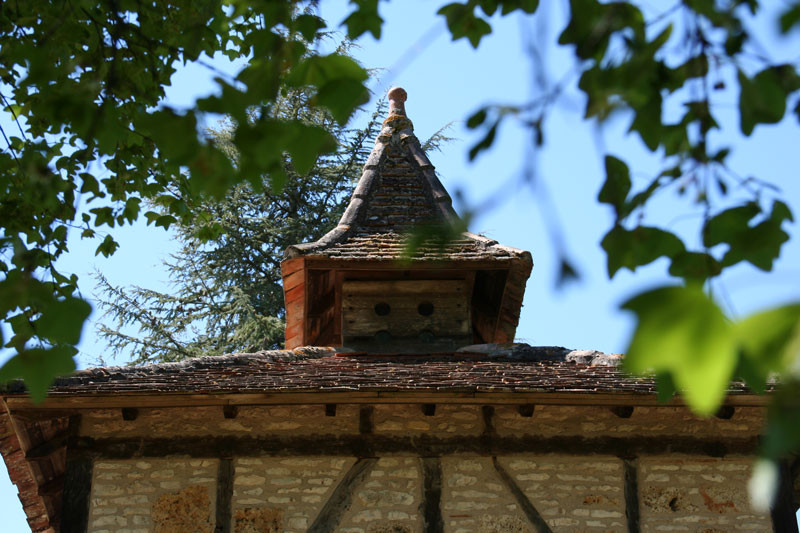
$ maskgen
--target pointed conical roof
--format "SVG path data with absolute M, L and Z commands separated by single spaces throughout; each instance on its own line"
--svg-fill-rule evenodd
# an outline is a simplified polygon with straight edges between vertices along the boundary
M 395 260 L 403 258 L 408 236 L 416 228 L 427 224 L 459 222 L 458 216 L 452 206 L 451 198 L 438 179 L 434 168 L 414 134 L 413 127 L 405 112 L 406 91 L 397 87 L 389 91 L 390 110 L 347 208 L 336 227 L 317 241 L 288 247 L 285 253 L 286 259 L 301 256 L 316 256 L 334 259 L 375 260 Z M 461 238 L 452 241 L 444 248 L 424 245 L 417 248 L 413 261 L 436 260 L 454 260 L 521 259 L 528 264 L 531 260 L 528 252 L 500 245 L 494 240 L 470 233 L 463 233 Z

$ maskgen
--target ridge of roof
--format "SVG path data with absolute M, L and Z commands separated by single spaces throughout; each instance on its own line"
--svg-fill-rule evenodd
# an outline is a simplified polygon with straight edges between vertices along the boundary
M 413 124 L 405 112 L 406 91 L 396 86 L 389 91 L 390 110 L 355 188 L 349 204 L 336 227 L 315 242 L 291 245 L 284 252 L 285 259 L 315 255 L 348 259 L 399 259 L 405 253 L 408 234 L 414 229 L 427 224 L 460 224 L 460 219 L 452 205 L 452 199 L 442 184 L 413 130 Z M 532 262 L 527 251 L 499 245 L 496 241 L 465 231 L 460 237 L 444 246 L 419 246 L 413 260 L 446 259 L 465 260 L 495 258 L 499 259 L 518 258 Z

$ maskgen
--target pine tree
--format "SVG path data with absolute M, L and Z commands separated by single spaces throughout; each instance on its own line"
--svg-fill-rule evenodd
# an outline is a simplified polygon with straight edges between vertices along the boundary
M 99 325 L 99 334 L 106 340 L 113 355 L 129 358 L 132 364 L 175 361 L 196 356 L 280 348 L 283 342 L 284 306 L 280 270 L 281 253 L 290 244 L 313 241 L 333 227 L 345 208 L 353 185 L 365 163 L 386 106 L 381 102 L 366 127 L 359 129 L 343 128 L 324 111 L 312 106 L 307 92 L 290 90 L 270 108 L 258 112 L 281 118 L 291 117 L 324 127 L 339 143 L 334 151 L 319 158 L 307 174 L 301 175 L 295 171 L 287 158 L 283 164 L 287 183 L 278 191 L 270 190 L 268 177 L 234 187 L 223 202 L 202 201 L 194 198 L 185 182 L 170 193 L 181 196 L 192 209 L 190 221 L 176 226 L 176 237 L 181 243 L 180 250 L 165 262 L 174 291 L 166 293 L 136 286 L 128 288 L 114 286 L 98 272 L 98 285 L 107 323 Z M 210 137 L 235 161 L 236 155 L 232 147 L 237 125 L 229 123 L 210 133 Z M 255 111 L 252 120 L 259 120 Z M 138 328 L 138 334 L 128 333 Z

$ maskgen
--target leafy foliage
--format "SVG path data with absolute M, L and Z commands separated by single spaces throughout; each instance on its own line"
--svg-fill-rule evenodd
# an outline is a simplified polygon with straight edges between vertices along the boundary
M 145 215 L 149 223 L 166 228 L 178 221 L 187 226 L 197 219 L 180 187 L 201 198 L 222 198 L 230 188 L 246 182 L 260 188 L 262 176 L 269 176 L 276 191 L 288 181 L 285 153 L 294 169 L 311 170 L 320 155 L 335 151 L 335 139 L 324 127 L 293 116 L 279 116 L 271 110 L 286 85 L 306 91 L 310 104 L 325 106 L 340 124 L 346 123 L 356 106 L 367 99 L 365 70 L 339 51 L 323 55 L 310 46 L 326 23 L 291 0 L 276 2 L 170 0 L 153 4 L 124 0 L 55 2 L 33 0 L 4 4 L 0 14 L 0 35 L 4 44 L 0 58 L 0 89 L 5 110 L 15 119 L 16 132 L 1 131 L 7 145 L 0 158 L 0 321 L 13 333 L 4 345 L 17 355 L 3 369 L 2 378 L 24 376 L 35 397 L 42 397 L 50 379 L 68 366 L 41 362 L 72 360 L 60 343 L 78 341 L 88 303 L 66 320 L 64 311 L 76 306 L 77 277 L 60 273 L 55 262 L 66 251 L 69 232 L 78 230 L 83 238 L 98 239 L 97 254 L 112 255 L 118 247 L 112 230 Z M 235 77 L 217 77 L 219 93 L 198 101 L 195 107 L 183 113 L 163 105 L 165 89 L 179 64 L 191 62 L 203 63 L 217 54 L 250 59 Z M 234 166 L 220 146 L 197 134 L 207 112 L 227 114 L 240 125 L 234 139 L 239 163 Z M 259 109 L 256 120 L 247 120 L 250 109 Z
M 170 0 L 146 6 L 128 0 L 52 2 L 36 0 L 4 4 L 0 19 L 3 42 L 0 71 L 5 109 L 18 120 L 20 136 L 3 131 L 8 149 L 0 154 L 0 308 L 13 336 L 5 343 L 19 354 L 3 368 L 3 377 L 25 374 L 33 393 L 41 398 L 48 378 L 68 365 L 37 363 L 49 352 L 55 361 L 66 361 L 64 342 L 77 338 L 78 320 L 56 328 L 49 317 L 74 299 L 78 279 L 59 273 L 53 263 L 65 250 L 70 229 L 99 240 L 98 253 L 112 254 L 117 246 L 109 230 L 143 216 L 155 226 L 188 225 L 197 220 L 190 197 L 222 198 L 229 189 L 247 182 L 255 192 L 266 175 L 277 192 L 291 180 L 286 163 L 299 170 L 313 169 L 317 156 L 335 149 L 334 138 L 321 126 L 271 112 L 285 83 L 309 92 L 309 104 L 325 106 L 341 125 L 365 96 L 365 71 L 341 53 L 323 55 L 307 45 L 326 24 L 288 0 L 271 2 Z M 794 64 L 774 63 L 757 48 L 747 18 L 760 11 L 758 0 L 686 0 L 649 17 L 632 1 L 570 0 L 569 21 L 558 40 L 573 51 L 587 119 L 602 123 L 612 116 L 628 117 L 629 131 L 664 162 L 660 172 L 643 184 L 635 183 L 625 161 L 609 154 L 599 200 L 614 207 L 615 221 L 603 241 L 611 276 L 623 268 L 633 270 L 665 257 L 671 275 L 682 278 L 686 286 L 661 288 L 632 298 L 625 307 L 637 314 L 640 325 L 632 340 L 630 364 L 635 371 L 658 370 L 661 385 L 678 385 L 691 407 L 706 414 L 720 401 L 729 377 L 739 374 L 755 389 L 763 388 L 769 372 L 778 372 L 784 385 L 775 398 L 764 453 L 775 455 L 799 444 L 796 417 L 798 335 L 796 306 L 786 306 L 730 324 L 712 298 L 703 293 L 722 272 L 744 261 L 769 272 L 789 236 L 783 227 L 794 219 L 786 203 L 764 195 L 765 181 L 741 177 L 727 165 L 731 146 L 718 146 L 711 134 L 719 131 L 717 96 L 738 91 L 739 129 L 746 136 L 793 113 L 800 119 L 800 77 Z M 160 102 L 177 62 L 199 61 L 216 53 L 251 58 L 235 79 L 218 78 L 220 93 L 200 101 L 186 113 L 167 108 Z M 491 32 L 491 16 L 537 12 L 537 0 L 467 0 L 445 4 L 439 11 L 453 37 L 477 47 Z M 488 106 L 472 114 L 467 125 L 484 133 L 469 155 L 472 160 L 493 146 L 504 119 L 517 119 L 530 128 L 537 147 L 544 143 L 543 127 L 559 91 L 555 90 L 525 104 Z M 697 230 L 702 246 L 694 249 L 679 235 L 645 221 L 646 210 L 658 196 L 670 190 L 681 194 L 702 213 Z M 239 160 L 233 166 L 221 147 L 196 135 L 205 113 L 227 113 L 238 125 L 232 140 Z M 375 0 L 352 0 L 353 10 L 344 22 L 349 36 L 381 35 L 380 3 Z M 702 348 L 703 358 L 682 362 L 708 378 L 704 394 L 697 393 L 698 381 L 668 362 L 659 336 L 683 359 Z M 797 1 L 785 5 L 776 27 L 784 33 L 798 30 L 800 15 Z M 218 227 L 201 223 L 197 238 L 217 238 Z M 259 108 L 256 120 L 248 120 L 248 109 Z M 728 194 L 735 187 L 750 198 Z
M 299 169 L 286 158 L 283 164 L 288 182 L 278 191 L 271 190 L 268 175 L 260 188 L 247 183 L 234 186 L 221 201 L 195 200 L 188 191 L 188 183 L 173 192 L 190 206 L 191 219 L 173 226 L 182 247 L 166 264 L 172 285 L 168 294 L 140 287 L 124 288 L 111 285 L 101 274 L 98 278 L 103 295 L 101 305 L 113 323 L 100 325 L 100 334 L 108 342 L 113 355 L 125 354 L 135 364 L 176 361 L 190 357 L 281 348 L 284 340 L 284 305 L 280 263 L 283 251 L 289 245 L 318 239 L 328 229 L 334 225 L 343 212 L 355 179 L 366 161 L 371 140 L 376 136 L 386 104 L 381 103 L 366 127 L 360 131 L 343 128 L 327 113 L 310 105 L 310 93 L 293 89 L 277 100 L 271 109 L 273 121 L 295 116 L 310 126 L 321 127 L 338 142 L 335 152 L 320 157 L 310 168 Z M 239 158 L 233 141 L 238 135 L 239 125 L 230 124 L 210 133 L 211 139 L 235 161 Z M 135 327 L 137 334 L 129 333 Z

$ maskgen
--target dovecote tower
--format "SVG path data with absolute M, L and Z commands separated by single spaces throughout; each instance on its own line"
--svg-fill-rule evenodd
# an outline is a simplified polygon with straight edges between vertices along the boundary
M 288 247 L 282 266 L 286 308 L 286 348 L 313 346 L 342 346 L 374 353 L 448 352 L 469 344 L 510 342 L 514 339 L 526 282 L 532 267 L 531 253 L 498 244 L 493 240 L 467 232 L 443 247 L 422 242 L 411 259 L 404 256 L 409 235 L 424 225 L 456 223 L 458 219 L 449 195 L 435 174 L 434 167 L 422 149 L 405 111 L 406 91 L 396 86 L 388 92 L 390 109 L 347 208 L 337 226 L 317 241 Z

